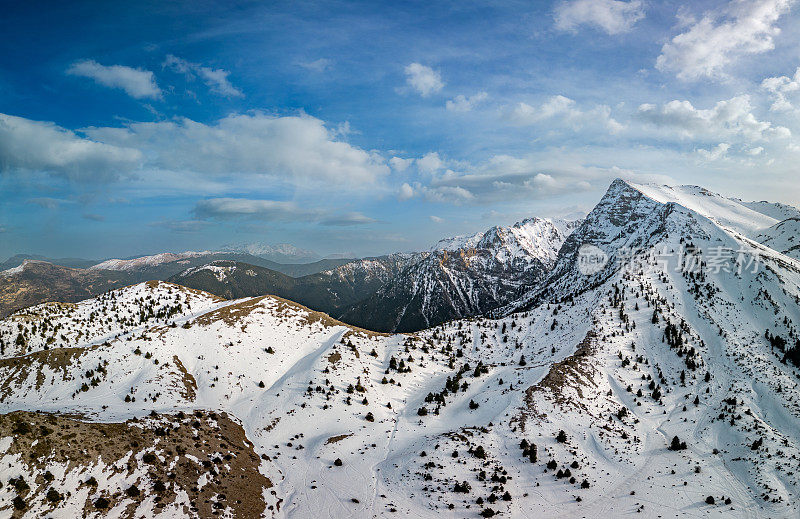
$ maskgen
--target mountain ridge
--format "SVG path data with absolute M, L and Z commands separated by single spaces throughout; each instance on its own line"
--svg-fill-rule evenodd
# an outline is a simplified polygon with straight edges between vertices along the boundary
M 258 497 L 253 516 L 289 517 L 313 515 L 324 509 L 351 516 L 403 514 L 416 517 L 563 516 L 671 516 L 691 514 L 731 517 L 794 517 L 798 512 L 800 437 L 800 263 L 740 232 L 763 224 L 763 218 L 731 220 L 731 206 L 711 204 L 722 212 L 705 216 L 674 201 L 652 199 L 626 182 L 617 182 L 560 247 L 547 291 L 540 286 L 508 315 L 458 319 L 410 334 L 378 334 L 352 327 L 284 299 L 268 296 L 226 300 L 170 283 L 150 282 L 115 290 L 73 305 L 41 304 L 0 320 L 0 407 L 5 411 L 81 413 L 86 423 L 139 421 L 136 428 L 162 439 L 131 446 L 128 470 L 121 475 L 94 452 L 73 461 L 47 458 L 62 434 L 60 425 L 47 438 L 36 434 L 41 414 L 19 415 L 7 426 L 0 422 L 0 445 L 14 444 L 13 452 L 0 450 L 0 465 L 13 464 L 29 488 L 11 483 L 0 489 L 5 504 L 17 496 L 33 515 L 59 510 L 98 510 L 95 501 L 103 497 L 115 513 L 133 509 L 137 515 L 201 515 L 191 507 L 206 499 L 231 516 L 248 517 L 235 506 L 243 491 Z M 212 413 L 223 428 L 222 412 L 241 427 L 244 451 L 234 453 L 265 477 L 250 489 L 235 487 L 201 496 L 202 488 L 220 489 L 228 469 L 220 455 Z M 601 265 L 579 263 L 578 251 L 587 244 L 618 260 Z M 181 478 L 170 482 L 158 472 L 160 465 L 182 467 Z M 201 454 L 179 450 L 195 444 L 213 446 Z M 740 250 L 742 255 L 714 257 L 718 248 Z M 80 475 L 94 475 L 97 486 L 86 485 Z M 64 498 L 48 502 L 49 488 Z M 190 427 L 192 444 L 181 442 Z M 24 463 L 19 452 L 33 452 Z

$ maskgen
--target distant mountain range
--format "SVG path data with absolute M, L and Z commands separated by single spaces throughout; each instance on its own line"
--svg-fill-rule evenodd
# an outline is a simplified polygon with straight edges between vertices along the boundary
M 511 302 L 540 281 L 550 269 L 564 240 L 578 223 L 536 218 L 531 218 L 509 227 L 493 227 L 485 232 L 466 237 L 441 240 L 430 253 L 419 255 L 417 260 L 368 298 L 355 305 L 338 317 L 345 322 L 380 331 L 414 331 L 433 326 L 450 320 L 482 314 Z
M 75 286 L 77 279 L 96 280 L 86 286 L 71 292 L 65 287 L 59 292 L 61 300 L 72 301 L 93 295 L 114 284 L 131 284 L 152 279 L 167 280 L 228 298 L 247 297 L 269 293 L 290 299 L 363 327 L 380 331 L 413 331 L 449 320 L 481 314 L 510 302 L 535 283 L 548 271 L 564 239 L 577 223 L 533 218 L 508 227 L 495 227 L 472 236 L 443 239 L 430 251 L 415 253 L 400 253 L 365 259 L 324 259 L 309 263 L 281 264 L 247 252 L 207 251 L 159 254 L 126 259 L 110 259 L 88 266 L 89 275 L 77 276 L 74 272 L 67 276 Z M 26 299 L 1 307 L 5 313 L 52 296 L 52 292 L 44 287 L 49 277 L 36 284 L 36 276 L 40 269 L 31 269 L 28 263 L 6 273 L 7 285 L 14 287 L 15 274 L 26 270 Z M 297 256 L 297 249 L 287 246 L 279 248 L 252 247 L 247 250 L 262 253 L 280 251 Z
M 41 255 L 29 254 L 17 254 L 0 263 L 0 271 L 20 266 L 26 259 L 49 262 L 56 265 L 74 268 L 93 268 L 103 270 L 120 270 L 145 272 L 149 269 L 154 271 L 163 266 L 168 270 L 176 267 L 206 263 L 218 259 L 242 261 L 272 269 L 296 277 L 323 271 L 340 265 L 356 257 L 349 253 L 329 255 L 324 258 L 315 252 L 299 248 L 289 244 L 272 245 L 257 243 L 247 243 L 238 245 L 228 245 L 218 250 L 176 252 L 167 252 L 150 255 L 98 260 L 79 258 L 52 258 Z
M 97 295 L 112 288 L 150 280 L 164 280 L 191 268 L 222 260 L 240 262 L 267 269 L 288 277 L 300 277 L 314 274 L 337 267 L 352 260 L 325 259 L 305 264 L 282 264 L 247 254 L 219 252 L 188 252 L 184 253 L 167 253 L 128 259 L 114 259 L 101 262 L 68 258 L 64 259 L 53 259 L 28 255 L 17 255 L 4 262 L 0 271 L 0 317 L 21 308 L 46 301 L 55 301 L 73 302 Z
M 223 260 L 240 262 L 271 269 L 289 276 L 298 277 L 316 273 L 333 268 L 346 263 L 351 260 L 337 259 L 323 259 L 308 263 L 298 263 L 284 264 L 247 253 L 240 252 L 208 251 L 200 252 L 188 251 L 181 253 L 165 253 L 128 259 L 113 259 L 104 261 L 89 267 L 94 270 L 105 270 L 124 271 L 130 273 L 136 280 L 157 279 L 166 279 L 187 269 L 213 262 Z
M 88 268 L 98 263 L 96 260 L 92 260 L 77 258 L 49 258 L 41 255 L 27 254 L 17 254 L 0 263 L 0 272 L 10 269 L 21 266 L 25 260 L 33 260 L 47 262 L 55 265 L 74 268 Z
M 67 267 L 37 260 L 25 259 L 24 263 L 0 272 L 0 318 L 16 310 L 47 301 L 74 302 L 95 296 L 114 288 L 122 287 L 133 282 L 130 276 L 123 272 L 105 271 Z
M 125 259 L 112 259 L 97 263 L 72 258 L 51 261 L 87 269 L 87 273 L 52 267 L 46 270 L 40 260 L 21 265 L 22 255 L 7 260 L 3 274 L 6 293 L 24 292 L 26 296 L 0 301 L 0 312 L 4 315 L 13 310 L 57 296 L 60 300 L 74 301 L 101 293 L 111 287 L 154 279 L 170 281 L 231 299 L 271 294 L 290 299 L 354 325 L 381 332 L 412 332 L 457 319 L 534 305 L 550 297 L 568 281 L 560 274 L 574 271 L 580 245 L 600 240 L 611 260 L 604 270 L 573 281 L 588 287 L 603 283 L 620 247 L 634 248 L 646 238 L 640 233 L 627 232 L 634 229 L 662 232 L 664 215 L 659 214 L 671 205 L 655 205 L 671 199 L 684 204 L 701 214 L 714 214 L 717 222 L 789 256 L 800 258 L 800 210 L 787 205 L 725 198 L 697 187 L 643 187 L 634 189 L 626 182 L 616 181 L 586 220 L 571 221 L 531 218 L 507 227 L 498 226 L 475 234 L 442 239 L 428 251 L 358 259 L 323 259 L 308 263 L 278 263 L 262 256 L 270 254 L 294 259 L 315 257 L 313 253 L 288 245 L 242 245 L 223 251 L 168 253 Z M 55 285 L 51 281 L 61 275 L 65 282 Z
M 412 254 L 394 254 L 380 257 L 356 260 L 326 271 L 299 277 L 291 277 L 271 269 L 229 260 L 217 260 L 205 265 L 190 268 L 169 278 L 171 282 L 231 299 L 267 294 L 275 295 L 296 301 L 309 307 L 335 316 L 351 305 L 366 298 L 399 274 L 407 264 L 416 258 Z
M 322 311 L 353 325 L 381 332 L 416 331 L 450 320 L 482 314 L 512 302 L 541 280 L 550 269 L 564 240 L 579 222 L 532 218 L 508 227 L 495 227 L 472 236 L 451 238 L 440 241 L 430 252 L 399 254 L 356 260 L 323 272 L 293 279 L 270 270 L 249 266 L 244 262 L 220 261 L 189 269 L 170 278 L 172 282 L 229 298 L 274 294 Z
M 290 244 L 284 243 L 272 245 L 261 243 L 245 243 L 241 244 L 224 246 L 221 250 L 225 252 L 241 253 L 259 257 L 278 263 L 286 264 L 301 263 L 310 263 L 323 259 L 319 254 L 313 251 L 299 248 Z

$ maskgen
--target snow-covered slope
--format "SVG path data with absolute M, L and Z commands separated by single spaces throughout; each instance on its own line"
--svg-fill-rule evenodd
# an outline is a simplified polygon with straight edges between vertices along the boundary
M 793 217 L 782 221 L 763 231 L 756 237 L 757 241 L 777 251 L 794 258 L 800 260 L 800 217 Z
M 544 218 L 529 218 L 508 227 L 498 226 L 493 227 L 486 231 L 473 234 L 446 238 L 442 239 L 431 248 L 431 252 L 444 251 L 456 252 L 460 249 L 473 249 L 477 248 L 495 250 L 499 258 L 535 257 L 552 262 L 564 238 L 575 228 L 579 225 L 580 220 L 567 220 Z
M 382 256 L 364 258 L 354 260 L 330 270 L 323 271 L 321 275 L 336 280 L 341 283 L 347 283 L 354 285 L 376 282 L 382 284 L 387 282 L 398 274 L 407 266 L 419 260 L 419 255 L 415 253 L 395 253 Z
M 646 196 L 663 204 L 672 203 L 678 204 L 700 215 L 705 216 L 724 228 L 733 230 L 749 237 L 753 237 L 760 231 L 777 223 L 777 219 L 757 210 L 698 186 L 670 186 L 650 184 L 629 184 Z
M 797 517 L 800 477 L 800 268 L 797 261 L 752 240 L 720 219 L 736 208 L 705 216 L 685 205 L 653 199 L 637 187 L 619 180 L 561 248 L 550 284 L 525 298 L 525 306 L 502 317 L 458 320 L 413 334 L 383 335 L 354 328 L 285 300 L 270 296 L 226 301 L 166 283 L 138 284 L 74 306 L 46 305 L 6 318 L 0 327 L 0 407 L 2 411 L 67 412 L 81 424 L 46 425 L 41 415 L 14 414 L 7 425 L 0 419 L 0 510 L 10 513 L 14 497 L 21 497 L 28 517 L 68 515 L 74 510 L 132 516 L 202 516 L 210 505 L 230 517 L 489 517 L 500 512 L 503 517 Z M 69 464 L 54 454 L 45 436 L 74 434 L 96 422 L 111 422 L 113 438 L 128 438 L 133 427 L 145 434 L 108 453 L 93 435 L 78 436 L 86 450 Z M 623 262 L 588 273 L 572 255 L 586 243 Z M 249 487 L 221 488 L 229 481 L 253 481 Z M 98 498 L 108 498 L 110 509 L 97 509 Z M 42 424 L 57 432 L 36 435 Z M 49 502 L 49 489 L 64 497 Z M 85 484 L 90 473 L 98 484 Z M 16 483 L 21 475 L 29 488 Z
M 763 201 L 755 201 L 747 202 L 733 197 L 732 200 L 755 211 L 759 212 L 777 220 L 783 220 L 791 218 L 796 218 L 800 217 L 800 209 L 797 208 L 791 205 L 773 202 Z
M 572 221 L 542 218 L 528 218 L 509 227 L 494 227 L 485 232 L 475 247 L 492 251 L 495 258 L 501 262 L 512 262 L 516 261 L 531 262 L 537 260 L 548 266 L 552 266 L 557 256 L 558 251 L 566 238 L 581 222 L 580 220 Z

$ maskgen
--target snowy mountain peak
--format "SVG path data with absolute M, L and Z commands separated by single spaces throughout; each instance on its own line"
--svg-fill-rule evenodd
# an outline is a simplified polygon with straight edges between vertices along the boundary
M 547 265 L 552 265 L 556 258 L 558 251 L 566 238 L 575 228 L 573 222 L 557 221 L 545 218 L 528 218 L 509 227 L 493 227 L 484 233 L 476 247 L 493 251 L 498 260 L 505 261 L 528 258 L 535 258 Z
M 535 258 L 544 263 L 552 263 L 555 259 L 558 250 L 565 239 L 577 226 L 578 222 L 545 218 L 533 217 L 518 222 L 511 226 L 494 226 L 486 231 L 473 234 L 442 239 L 432 248 L 432 252 L 457 251 L 463 249 L 484 249 L 489 251 L 500 261 L 524 260 L 528 258 Z

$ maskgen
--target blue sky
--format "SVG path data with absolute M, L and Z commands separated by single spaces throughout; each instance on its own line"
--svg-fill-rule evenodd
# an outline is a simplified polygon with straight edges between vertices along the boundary
M 615 176 L 643 182 L 700 184 L 727 195 L 799 204 L 800 25 L 794 0 L 651 2 L 635 0 L 569 0 L 554 2 L 135 2 L 6 3 L 0 22 L 5 47 L 0 54 L 0 257 L 22 252 L 100 258 L 183 250 L 212 249 L 236 242 L 290 243 L 322 253 L 352 252 L 361 255 L 426 248 L 442 236 L 470 232 L 532 216 L 568 216 L 591 208 Z

